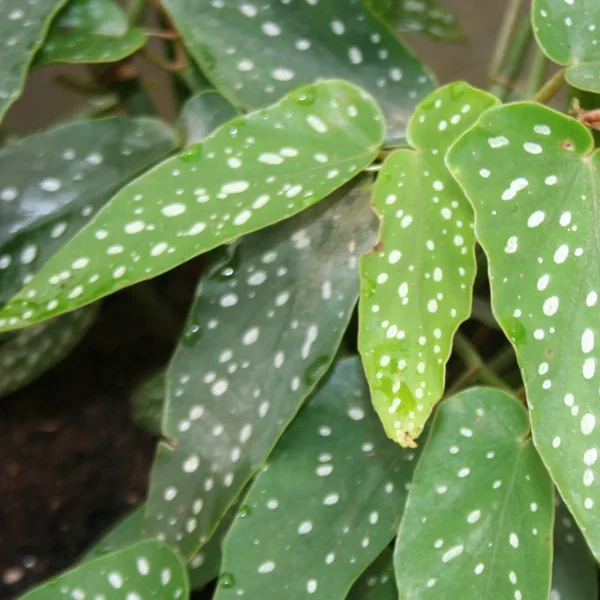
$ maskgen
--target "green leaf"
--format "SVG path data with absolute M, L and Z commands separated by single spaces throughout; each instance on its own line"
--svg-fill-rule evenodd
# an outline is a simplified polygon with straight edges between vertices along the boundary
M 29 2 L 22 0 L 3 0 L 0 6 L 0 73 L 0 122 L 8 109 L 22 92 L 28 70 L 37 51 L 43 42 L 51 22 L 55 15 L 66 2 L 66 0 L 38 0 L 34 2 Z
M 175 142 L 172 130 L 162 122 L 151 119 L 108 118 L 99 120 L 72 123 L 26 138 L 17 144 L 0 150 L 0 305 L 6 303 L 71 238 L 92 219 L 94 215 L 116 191 L 135 176 L 171 151 Z M 60 283 L 52 286 L 54 295 L 65 284 L 61 275 Z
M 176 553 L 166 544 L 153 540 L 148 540 L 116 552 L 79 565 L 73 569 L 48 581 L 22 596 L 19 600 L 55 600 L 59 597 L 67 597 L 77 599 L 90 598 L 108 600 L 134 600 L 143 599 L 168 600 L 189 598 L 189 586 L 185 567 Z
M 597 566 L 588 548 L 582 535 L 565 505 L 559 501 L 556 511 L 554 534 L 554 559 L 553 564 L 552 587 L 549 600 L 597 600 L 598 596 Z
M 118 61 L 132 54 L 145 44 L 146 38 L 144 31 L 138 28 L 129 29 L 127 17 L 124 11 L 111 0 L 72 0 L 54 21 L 46 40 L 35 60 L 35 68 L 58 62 L 73 63 L 104 63 Z
M 170 14 L 190 52 L 219 90 L 236 104 L 249 109 L 259 108 L 276 100 L 289 90 L 319 79 L 336 78 L 346 79 L 361 86 L 375 97 L 382 107 L 388 126 L 388 139 L 402 140 L 406 123 L 417 101 L 433 88 L 432 77 L 419 61 L 405 48 L 395 35 L 366 9 L 359 0 L 339 0 L 282 2 L 275 0 L 253 3 L 242 0 L 215 2 L 188 0 L 164 0 L 163 5 Z
M 598 27 L 600 23 L 600 4 L 594 0 L 575 1 L 571 0 L 534 0 L 532 11 L 534 30 L 538 43 L 547 56 L 560 65 L 568 66 L 567 79 L 571 85 L 587 90 L 600 92 L 600 44 L 598 44 Z
M 164 272 L 201 253 L 292 215 L 319 201 L 358 173 L 376 157 L 383 139 L 383 118 L 375 102 L 361 90 L 344 81 L 317 83 L 295 91 L 270 108 L 235 119 L 201 143 L 164 162 L 120 191 L 75 238 L 65 245 L 0 313 L 0 330 L 22 327 L 79 307 L 120 289 Z
M 444 156 L 448 147 L 471 126 L 483 111 L 499 102 L 493 96 L 458 82 L 435 91 L 422 102 L 411 119 L 407 133 L 414 150 L 400 149 L 386 160 L 375 187 L 373 206 L 382 219 L 379 244 L 361 260 L 361 297 L 359 313 L 359 347 L 372 392 L 373 403 L 389 437 L 404 446 L 413 446 L 434 406 L 443 395 L 446 363 L 451 353 L 454 334 L 460 323 L 470 317 L 475 266 L 472 208 L 444 165 Z
M 258 474 L 224 543 L 222 576 L 215 600 L 244 596 L 266 600 L 285 598 L 289 600 L 311 597 L 327 600 L 345 597 L 354 582 L 392 540 L 402 512 L 415 461 L 415 452 L 403 450 L 387 439 L 371 406 L 368 389 L 359 360 L 356 356 L 340 362 L 280 440 L 262 472 Z
M 131 397 L 132 413 L 132 419 L 137 426 L 157 436 L 161 435 L 166 381 L 164 371 L 152 376 L 142 383 L 134 392 Z
M 93 304 L 89 306 L 26 329 L 17 332 L 10 336 L 5 342 L 0 344 L 0 397 L 5 396 L 25 386 L 34 381 L 61 361 L 76 347 L 93 324 L 98 311 L 98 304 Z
M 348 595 L 347 600 L 398 600 L 398 593 L 395 581 L 393 559 L 393 554 L 391 548 L 386 548 L 382 553 L 357 581 Z
M 190 557 L 209 536 L 227 509 L 265 459 L 292 418 L 333 359 L 358 297 L 358 256 L 372 245 L 376 236 L 376 223 L 368 204 L 369 189 L 364 178 L 358 185 L 345 187 L 329 199 L 292 220 L 260 232 L 227 249 L 201 280 L 184 336 L 169 369 L 163 433 L 174 448 L 161 443 L 151 477 L 147 529 L 155 536 L 162 536 Z
M 552 530 L 554 511 L 552 483 L 528 435 L 529 427 L 527 412 L 517 399 L 499 390 L 480 388 L 471 389 L 442 403 L 436 415 L 429 438 L 416 470 L 396 543 L 395 557 L 396 575 L 401 599 L 458 598 L 462 600 L 515 599 L 548 600 L 552 554 Z
M 488 256 L 493 312 L 515 347 L 525 381 L 535 444 L 568 506 L 577 521 L 596 556 L 600 557 L 600 523 L 595 515 L 600 501 L 600 481 L 595 464 L 600 440 L 597 373 L 598 349 L 593 342 L 600 331 L 598 296 L 600 288 L 598 236 L 600 232 L 598 220 L 600 183 L 599 173 L 600 153 L 593 153 L 593 142 L 589 131 L 580 123 L 538 104 L 519 103 L 486 112 L 475 127 L 459 140 L 447 157 L 453 173 L 475 207 L 477 237 Z

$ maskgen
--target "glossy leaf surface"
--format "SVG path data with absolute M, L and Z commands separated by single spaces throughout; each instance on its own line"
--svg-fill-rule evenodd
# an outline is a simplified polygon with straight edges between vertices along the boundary
M 386 160 L 375 187 L 373 206 L 382 219 L 379 244 L 361 260 L 361 286 L 359 347 L 372 392 L 373 403 L 389 437 L 404 446 L 413 446 L 433 408 L 443 394 L 446 363 L 451 353 L 454 334 L 460 323 L 468 318 L 471 312 L 472 290 L 476 267 L 474 251 L 473 216 L 471 206 L 445 166 L 444 157 L 449 146 L 472 125 L 483 111 L 498 103 L 493 96 L 458 82 L 435 91 L 423 101 L 413 116 L 408 129 L 408 137 L 415 150 L 399 149 Z
M 588 130 L 576 121 L 537 104 L 522 103 L 490 110 L 451 150 L 448 160 L 454 174 L 475 207 L 477 237 L 488 257 L 493 311 L 498 321 L 514 345 L 522 368 L 531 414 L 534 441 L 555 482 L 596 556 L 600 556 L 600 523 L 596 510 L 600 503 L 600 483 L 596 465 L 600 443 L 597 376 L 598 348 L 594 338 L 600 334 L 600 307 L 597 302 L 600 285 L 598 237 L 600 233 L 598 218 L 600 190 L 600 153 L 593 154 L 593 140 Z
M 361 90 L 345 81 L 317 83 L 295 91 L 270 108 L 238 118 L 218 130 L 203 142 L 164 162 L 120 191 L 75 238 L 65 245 L 0 313 L 0 330 L 21 327 L 76 308 L 125 287 L 160 274 L 201 253 L 292 215 L 319 201 L 358 173 L 375 158 L 383 139 L 383 118 L 375 102 Z
M 215 91 L 204 91 L 193 96 L 185 103 L 179 117 L 180 126 L 184 133 L 186 148 L 199 142 L 212 132 L 215 128 L 237 116 L 237 111 L 221 94 Z
M 526 410 L 518 400 L 502 391 L 483 388 L 472 388 L 442 403 L 435 417 L 430 435 L 416 470 L 396 542 L 395 559 L 396 576 L 401 599 L 437 600 L 442 597 L 479 600 L 517 599 L 548 600 L 552 554 L 552 530 L 554 511 L 552 483 L 528 435 L 529 425 Z
M 190 0 L 165 0 L 164 5 L 172 17 L 190 52 L 220 90 L 237 105 L 252 109 L 261 107 L 274 101 L 290 90 L 319 79 L 334 78 L 345 79 L 363 87 L 377 99 L 386 117 L 389 139 L 402 139 L 408 119 L 418 100 L 432 89 L 432 79 L 424 67 L 401 43 L 396 36 L 364 7 L 360 0 L 342 0 L 281 2 L 277 0 L 254 3 L 237 0 L 218 2 Z
M 316 393 L 280 440 L 262 472 L 257 475 L 224 544 L 223 574 L 215 600 L 224 600 L 242 595 L 263 600 L 313 598 L 326 600 L 345 597 L 354 582 L 390 542 L 398 525 L 415 462 L 415 451 L 402 450 L 387 438 L 372 407 L 360 360 L 356 357 L 343 360 L 335 366 L 327 381 Z
M 301 404 L 331 363 L 357 300 L 359 286 L 357 268 L 358 256 L 373 244 L 376 234 L 376 222 L 369 208 L 370 187 L 364 179 L 358 184 L 351 184 L 326 201 L 293 219 L 244 239 L 239 245 L 229 246 L 201 281 L 182 341 L 169 368 L 167 398 L 163 433 L 175 449 L 160 445 L 152 475 L 148 505 L 148 531 L 166 538 L 189 557 L 198 549 L 253 474 L 260 467 Z
M 396 587 L 393 560 L 393 554 L 391 548 L 386 548 L 382 553 L 357 581 L 347 597 L 347 600 L 398 600 L 398 592 Z

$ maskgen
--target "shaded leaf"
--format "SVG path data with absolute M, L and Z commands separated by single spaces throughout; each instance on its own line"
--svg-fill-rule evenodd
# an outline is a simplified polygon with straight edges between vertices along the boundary
M 403 509 L 407 488 L 413 473 L 415 452 L 401 450 L 386 437 L 372 408 L 360 361 L 355 357 L 341 361 L 279 441 L 262 472 L 258 474 L 224 543 L 223 573 L 215 599 L 235 598 L 241 595 L 264 600 L 305 598 L 309 594 L 316 599 L 344 598 L 355 581 L 392 540 Z
M 122 288 L 155 276 L 201 253 L 292 215 L 317 202 L 357 174 L 376 157 L 383 138 L 383 120 L 377 105 L 362 91 L 347 82 L 319 82 L 294 92 L 272 107 L 231 121 L 201 143 L 166 161 L 122 189 L 86 227 L 57 253 L 38 274 L 0 313 L 0 330 L 21 327 L 79 307 Z
M 258 233 L 225 250 L 221 259 L 208 271 L 200 283 L 184 336 L 169 369 L 163 433 L 176 449 L 160 444 L 152 474 L 148 505 L 148 532 L 165 538 L 189 557 L 206 539 L 255 471 L 260 467 L 301 404 L 331 363 L 353 310 L 358 294 L 357 257 L 373 243 L 377 227 L 368 203 L 369 187 L 364 179 L 355 187 L 351 184 L 326 201 L 290 221 Z
M 60 596 L 75 598 L 102 598 L 106 600 L 133 600 L 150 598 L 160 600 L 187 599 L 189 595 L 189 586 L 185 567 L 176 553 L 166 544 L 153 540 L 148 540 L 91 561 L 83 563 L 37 587 L 22 596 L 20 600 L 55 600 Z
M 598 175 L 600 154 L 594 153 L 592 137 L 586 127 L 574 120 L 538 104 L 521 103 L 487 111 L 473 129 L 459 140 L 447 157 L 453 173 L 474 205 L 476 235 L 488 257 L 493 311 L 498 321 L 515 347 L 526 387 L 535 444 L 568 506 L 579 524 L 596 556 L 600 556 L 600 522 L 595 516 L 600 502 L 600 484 L 596 465 L 600 437 L 597 375 L 598 348 L 594 337 L 600 333 L 600 318 L 597 298 L 600 291 L 598 223 L 600 181 Z
M 161 372 L 150 377 L 137 388 L 132 395 L 131 399 L 132 409 L 132 418 L 137 426 L 157 436 L 161 434 L 162 419 L 164 403 L 166 379 L 165 378 L 165 373 Z
M 82 228 L 116 191 L 135 176 L 164 156 L 173 148 L 175 142 L 172 130 L 160 121 L 149 119 L 108 118 L 100 120 L 70 123 L 24 139 L 17 144 L 0 150 L 0 305 L 5 303 L 71 238 Z M 52 286 L 54 295 L 65 284 L 60 274 L 60 282 Z
M 554 511 L 552 483 L 528 435 L 529 427 L 527 412 L 517 399 L 497 389 L 472 388 L 440 404 L 430 435 L 416 470 L 396 543 L 395 564 L 400 598 L 438 599 L 444 597 L 466 600 L 495 600 L 499 598 L 548 600 L 552 554 L 552 530 Z
M 203 91 L 193 96 L 185 103 L 179 117 L 180 127 L 184 133 L 186 147 L 196 144 L 212 132 L 215 128 L 237 116 L 237 110 L 217 91 Z
M 361 260 L 361 286 L 359 347 L 372 392 L 373 403 L 389 437 L 404 446 L 413 446 L 434 406 L 444 392 L 445 366 L 452 350 L 453 337 L 458 326 L 471 315 L 472 290 L 476 267 L 472 208 L 444 164 L 444 156 L 448 147 L 471 126 L 482 112 L 499 102 L 492 96 L 459 81 L 433 92 L 420 105 L 411 119 L 407 134 L 415 150 L 398 149 L 385 162 L 375 187 L 373 204 L 382 221 L 379 244 Z
M 8 109 L 21 93 L 29 67 L 37 51 L 43 42 L 51 22 L 55 15 L 67 1 L 65 0 L 38 0 L 34 2 L 27 2 L 23 0 L 3 0 L 0 10 L 0 78 L 0 122 Z
M 393 559 L 393 554 L 391 548 L 386 548 L 382 553 L 357 581 L 348 595 L 347 600 L 398 600 L 398 593 L 395 581 Z
M 318 2 L 283 2 L 271 0 L 255 4 L 241 0 L 214 2 L 190 0 L 166 0 L 162 3 L 173 19 L 190 52 L 221 92 L 235 103 L 245 108 L 255 109 L 275 101 L 291 89 L 321 79 L 334 77 L 348 80 L 361 86 L 374 96 L 380 104 L 386 117 L 389 140 L 402 140 L 407 121 L 417 101 L 432 89 L 432 79 L 428 71 L 402 44 L 394 34 L 368 11 L 359 0 L 330 0 Z

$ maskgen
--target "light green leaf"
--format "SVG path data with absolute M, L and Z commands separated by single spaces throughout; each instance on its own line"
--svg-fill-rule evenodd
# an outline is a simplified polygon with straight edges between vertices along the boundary
M 326 600 L 345 597 L 354 582 L 392 540 L 404 506 L 406 491 L 413 472 L 415 452 L 403 450 L 387 439 L 371 406 L 368 389 L 358 356 L 340 362 L 280 440 L 263 470 L 256 478 L 224 543 L 222 575 L 215 600 L 224 600 L 242 595 L 263 600 L 293 600 L 308 597 Z
M 341 0 L 281 2 L 274 0 L 252 3 L 241 0 L 218 2 L 190 0 L 164 0 L 163 4 L 172 17 L 190 52 L 219 90 L 236 104 L 249 109 L 259 108 L 276 100 L 292 89 L 319 79 L 342 78 L 361 86 L 374 96 L 380 104 L 386 117 L 389 140 L 401 140 L 409 117 L 419 99 L 432 89 L 432 77 L 419 61 L 405 48 L 395 35 L 366 9 L 359 0 Z
M 4 342 L 0 344 L 0 398 L 25 386 L 34 381 L 61 361 L 76 347 L 93 324 L 98 311 L 98 303 L 88 306 L 32 327 L 14 333 Z
M 108 118 L 99 120 L 70 123 L 24 139 L 17 144 L 0 150 L 0 306 L 5 303 L 34 276 L 51 257 L 88 222 L 116 191 L 135 176 L 171 151 L 175 143 L 172 130 L 162 122 L 151 119 Z M 61 282 L 53 286 L 54 293 L 64 285 L 61 275 Z
M 532 11 L 534 30 L 538 43 L 547 56 L 560 65 L 568 66 L 567 79 L 572 86 L 587 90 L 600 92 L 600 46 L 598 38 L 600 19 L 600 3 L 594 0 L 534 0 Z
M 364 179 L 357 185 L 350 184 L 329 199 L 292 220 L 260 232 L 227 249 L 201 281 L 184 336 L 169 369 L 163 433 L 174 448 L 161 443 L 152 474 L 148 505 L 148 531 L 171 542 L 187 557 L 196 552 L 256 470 L 263 464 L 280 435 L 330 364 L 336 352 L 358 297 L 357 257 L 374 243 L 377 225 L 368 204 L 370 188 Z
M 383 139 L 383 118 L 375 102 L 361 90 L 346 82 L 334 81 L 317 83 L 295 91 L 270 108 L 235 119 L 201 143 L 164 162 L 120 191 L 75 238 L 65 245 L 0 313 L 0 330 L 22 327 L 79 307 L 122 288 L 158 275 L 199 254 L 292 215 L 319 201 L 358 173 L 376 157 Z
M 462 600 L 482 600 L 513 599 L 547 600 L 550 589 L 550 575 L 552 556 L 552 530 L 554 511 L 552 483 L 530 439 L 527 412 L 517 399 L 499 390 L 480 388 L 471 389 L 442 403 L 435 417 L 430 435 L 416 470 L 396 543 L 395 558 L 396 576 L 401 599 L 425 599 L 456 598 Z
M 471 315 L 472 290 L 476 267 L 475 259 L 472 208 L 444 165 L 444 156 L 448 147 L 471 126 L 482 112 L 499 102 L 492 96 L 460 82 L 436 90 L 423 101 L 411 119 L 407 133 L 414 150 L 399 149 L 386 160 L 375 187 L 373 204 L 382 221 L 379 244 L 361 260 L 361 296 L 359 314 L 359 347 L 372 392 L 373 403 L 389 437 L 404 446 L 413 446 L 434 406 L 443 395 L 446 363 L 451 353 L 454 334 L 460 323 Z
M 565 505 L 559 501 L 556 511 L 554 534 L 554 559 L 553 564 L 552 587 L 550 594 L 550 600 L 597 600 L 598 596 L 597 566 L 588 548 L 582 535 Z
M 139 599 L 168 600 L 178 599 L 185 600 L 189 599 L 189 586 L 185 567 L 178 556 L 168 545 L 158 541 L 148 540 L 116 552 L 79 565 L 73 569 L 62 574 L 35 588 L 21 597 L 20 600 L 56 600 L 60 597 L 79 598 L 91 598 L 109 600 L 135 600 Z
M 600 289 L 600 249 L 598 245 L 600 182 L 598 174 L 600 154 L 594 153 L 592 137 L 586 127 L 574 120 L 537 104 L 519 103 L 486 112 L 476 126 L 458 141 L 447 157 L 453 173 L 475 207 L 477 237 L 488 256 L 493 312 L 515 347 L 526 387 L 535 443 L 555 482 L 596 556 L 600 557 L 600 522 L 595 515 L 600 502 L 600 479 L 595 465 L 600 439 L 597 373 L 598 350 L 594 339 L 600 332 L 598 296 Z
M 129 29 L 127 17 L 124 11 L 111 0 L 71 0 L 67 6 L 54 21 L 44 44 L 35 60 L 35 68 L 58 62 L 73 63 L 102 63 L 118 61 L 132 54 L 145 44 L 146 38 L 144 31 L 138 28 Z
M 346 600 L 398 600 L 398 593 L 395 581 L 393 559 L 393 554 L 391 548 L 386 548 L 381 554 L 356 582 Z
M 8 109 L 22 92 L 28 70 L 35 55 L 44 40 L 51 22 L 55 15 L 67 1 L 65 0 L 38 0 L 34 2 L 29 2 L 22 0 L 3 0 L 0 8 L 0 122 Z

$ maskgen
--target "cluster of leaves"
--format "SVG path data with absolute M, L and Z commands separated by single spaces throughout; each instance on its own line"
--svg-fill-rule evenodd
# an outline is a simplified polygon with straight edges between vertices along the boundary
M 7 394 L 40 376 L 71 351 L 92 324 L 101 298 L 165 272 L 200 254 L 211 252 L 170 365 L 136 394 L 137 419 L 160 437 L 146 501 L 83 557 L 77 567 L 26 594 L 27 600 L 55 599 L 56 594 L 122 600 L 188 598 L 189 591 L 217 580 L 215 598 L 307 598 L 366 600 L 401 598 L 596 598 L 595 558 L 600 557 L 600 482 L 596 472 L 599 447 L 597 361 L 599 160 L 589 128 L 593 114 L 572 118 L 532 101 L 504 105 L 493 95 L 458 82 L 436 89 L 432 76 L 401 42 L 394 30 L 416 32 L 447 42 L 464 38 L 454 16 L 432 0 L 346 0 L 271 2 L 161 0 L 161 21 L 176 28 L 161 33 L 181 64 L 169 65 L 183 101 L 176 130 L 157 118 L 138 115 L 140 92 L 135 80 L 122 81 L 134 52 L 152 58 L 140 16 L 144 2 L 131 2 L 129 15 L 110 0 L 5 0 L 1 8 L 0 117 L 19 96 L 28 71 L 53 63 L 87 63 L 98 83 L 109 84 L 133 115 L 73 120 L 0 149 L 0 394 Z M 534 0 L 531 20 L 540 50 L 563 68 L 535 99 L 549 98 L 564 80 L 583 91 L 600 93 L 599 4 L 562 0 Z M 473 292 L 486 278 L 486 260 L 492 301 L 488 322 L 504 331 L 516 354 L 524 387 L 516 391 L 484 364 L 475 347 L 457 330 L 473 313 Z M 453 352 L 470 367 L 446 393 L 446 366 Z M 358 302 L 358 342 L 346 333 Z M 475 376 L 492 385 L 460 391 Z

